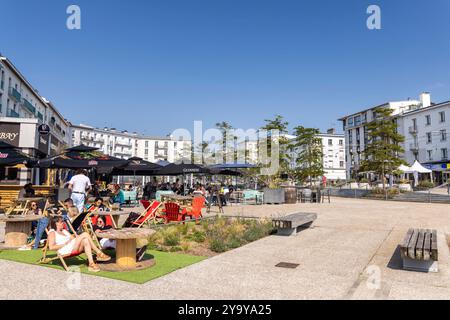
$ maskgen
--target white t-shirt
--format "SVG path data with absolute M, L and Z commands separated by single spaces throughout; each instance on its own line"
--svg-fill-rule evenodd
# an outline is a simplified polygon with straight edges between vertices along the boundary
M 90 179 L 86 176 L 82 174 L 78 174 L 78 175 L 73 176 L 69 182 L 69 185 L 72 185 L 72 192 L 83 193 L 85 193 L 87 188 L 90 186 L 91 186 Z

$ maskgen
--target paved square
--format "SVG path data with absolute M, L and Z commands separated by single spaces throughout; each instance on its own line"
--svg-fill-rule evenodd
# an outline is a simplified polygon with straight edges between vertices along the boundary
M 449 252 L 445 236 L 450 233 L 450 206 L 441 204 L 424 204 L 333 198 L 331 204 L 312 204 L 249 206 L 234 206 L 225 208 L 225 214 L 246 216 L 273 217 L 300 211 L 318 213 L 318 218 L 311 228 L 294 237 L 271 236 L 245 246 L 198 263 L 142 285 L 136 285 L 88 275 L 76 275 L 46 268 L 1 261 L 0 299 L 177 299 L 411 299 L 450 299 L 450 283 Z M 432 228 L 438 230 L 440 273 L 430 274 L 402 270 L 398 247 L 406 232 L 410 227 L 417 228 Z M 280 261 L 299 264 L 295 270 L 275 267 Z M 67 284 L 73 284 L 76 279 L 80 284 L 67 289 Z

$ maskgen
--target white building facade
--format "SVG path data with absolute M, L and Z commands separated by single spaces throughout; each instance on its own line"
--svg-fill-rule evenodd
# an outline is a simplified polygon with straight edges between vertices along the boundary
M 327 181 L 337 181 L 346 179 L 345 150 L 345 138 L 344 134 L 337 134 L 334 129 L 330 129 L 326 133 L 322 133 L 317 136 L 322 140 L 323 154 L 323 166 L 325 174 L 324 175 L 327 179 Z M 296 148 L 290 152 L 291 164 L 291 169 L 294 169 L 297 165 L 296 161 L 301 150 Z
M 64 118 L 50 101 L 42 97 L 39 93 L 18 70 L 9 59 L 0 55 L 0 140 L 20 149 L 24 153 L 36 158 L 42 158 L 59 153 L 71 145 L 70 123 Z M 23 184 L 30 182 L 38 184 L 44 181 L 45 170 L 21 168 L 8 168 L 0 170 L 0 183 L 17 184 Z M 49 134 L 41 135 L 37 129 L 44 124 L 51 130 Z
M 393 111 L 393 119 L 397 122 L 398 128 L 398 132 L 404 136 L 405 140 L 402 146 L 405 151 L 400 156 L 411 166 L 416 159 L 423 165 L 438 173 L 435 175 L 438 180 L 442 178 L 442 173 L 445 174 L 450 167 L 450 163 L 448 160 L 448 153 L 450 150 L 450 140 L 448 135 L 450 131 L 450 102 L 446 102 L 438 104 L 433 104 L 429 93 L 426 92 L 421 94 L 419 100 L 411 100 L 396 102 L 391 102 L 378 106 L 344 117 L 340 119 L 343 123 L 346 143 L 347 175 L 348 178 L 353 177 L 358 173 L 365 146 L 368 142 L 367 131 L 367 124 L 373 120 L 373 115 L 379 107 L 390 107 Z
M 139 157 L 143 159 L 154 163 L 159 161 L 176 162 L 189 157 L 192 144 L 190 140 L 183 140 L 179 141 L 171 136 L 165 137 L 148 137 L 140 135 L 136 132 L 120 131 L 114 128 L 105 128 L 101 129 L 82 124 L 80 125 L 72 125 L 72 135 L 73 145 L 79 145 L 81 144 L 97 148 L 104 153 L 118 158 L 127 159 L 134 157 Z

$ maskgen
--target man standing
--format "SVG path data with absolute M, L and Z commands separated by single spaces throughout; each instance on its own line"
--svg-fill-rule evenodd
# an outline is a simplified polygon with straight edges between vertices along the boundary
M 80 213 L 84 211 L 84 206 L 86 197 L 86 193 L 91 189 L 91 184 L 90 180 L 87 176 L 87 171 L 82 169 L 78 169 L 76 175 L 72 177 L 69 183 L 69 190 L 71 190 L 71 198 L 74 204 L 78 209 Z

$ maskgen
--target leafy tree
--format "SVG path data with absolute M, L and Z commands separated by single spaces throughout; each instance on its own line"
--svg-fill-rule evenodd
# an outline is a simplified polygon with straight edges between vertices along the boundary
M 405 139 L 397 130 L 398 126 L 396 122 L 392 117 L 393 110 L 385 107 L 377 108 L 374 114 L 374 120 L 367 125 L 368 135 L 368 143 L 363 152 L 364 158 L 361 162 L 361 171 L 371 171 L 375 172 L 381 176 L 384 190 L 386 183 L 386 174 L 390 175 L 394 174 L 400 165 L 406 163 L 398 156 L 405 151 L 400 145 Z
M 272 152 L 275 148 L 276 145 L 278 145 L 279 153 L 279 167 L 277 171 L 274 175 L 269 176 L 261 177 L 265 184 L 270 186 L 274 186 L 280 183 L 281 179 L 281 174 L 286 173 L 288 174 L 290 170 L 289 166 L 290 162 L 290 157 L 287 151 L 289 144 L 289 140 L 286 136 L 288 132 L 288 122 L 284 120 L 281 115 L 276 115 L 274 119 L 269 119 L 263 120 L 267 123 L 260 129 L 268 132 L 266 141 L 263 141 L 263 146 L 267 151 L 267 155 L 268 159 L 259 159 L 261 167 L 267 165 L 267 160 L 272 158 Z M 272 136 L 272 130 L 277 130 L 279 135 L 277 136 Z
M 324 174 L 323 165 L 323 150 L 322 139 L 317 136 L 321 133 L 318 129 L 310 128 L 306 128 L 302 126 L 298 126 L 294 128 L 295 138 L 290 146 L 299 152 L 296 161 L 296 167 L 293 174 L 301 181 L 309 181 L 310 188 L 312 185 L 312 179 L 316 178 Z

